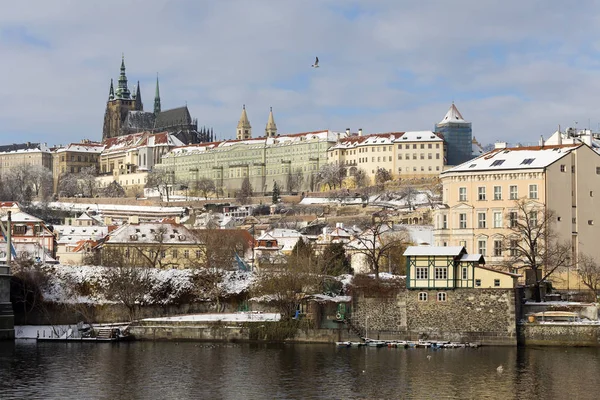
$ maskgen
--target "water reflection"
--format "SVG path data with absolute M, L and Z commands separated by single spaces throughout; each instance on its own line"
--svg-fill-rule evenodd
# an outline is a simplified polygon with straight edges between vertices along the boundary
M 40 398 L 87 399 L 319 399 L 439 399 L 472 399 L 597 398 L 596 394 L 600 389 L 600 354 L 598 349 L 564 348 L 526 349 L 506 348 L 448 349 L 435 351 L 423 349 L 336 348 L 332 345 L 230 344 L 140 342 L 114 344 L 17 342 L 0 344 L 0 398 L 5 399 Z M 503 373 L 496 371 L 499 365 L 503 365 Z

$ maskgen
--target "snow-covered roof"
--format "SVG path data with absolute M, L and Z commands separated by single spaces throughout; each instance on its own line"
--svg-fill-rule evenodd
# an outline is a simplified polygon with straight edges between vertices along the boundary
M 485 263 L 484 260 L 483 256 L 480 254 L 463 254 L 463 255 L 460 260 L 462 262 L 474 262 Z
M 36 217 L 31 215 L 24 212 L 16 212 L 11 214 L 11 221 L 14 223 L 35 222 L 36 223 L 44 222 L 42 220 Z M 6 215 L 1 218 L 3 222 L 8 220 L 8 216 Z
M 183 225 L 179 224 L 146 222 L 148 223 L 130 224 L 125 224 L 110 233 L 107 243 L 156 243 L 158 242 L 168 244 L 196 244 L 197 242 L 193 234 Z
M 97 143 L 91 142 L 89 143 L 72 143 L 66 146 L 67 147 L 62 147 L 56 150 L 56 153 L 69 152 L 89 153 L 96 154 L 100 154 L 103 150 L 105 146 L 101 143 Z
M 577 144 L 540 146 L 504 148 L 497 148 L 479 157 L 442 172 L 441 175 L 445 175 L 457 172 L 490 171 L 533 169 L 545 168 L 571 152 L 583 144 Z
M 409 246 L 403 254 L 405 256 L 457 256 L 466 251 L 463 246 Z
M 452 103 L 452 104 L 448 111 L 444 117 L 439 123 L 438 125 L 449 123 L 466 123 L 466 122 L 461 114 L 458 110 L 454 103 Z
M 108 233 L 108 227 L 104 226 L 81 226 L 59 225 L 54 225 L 54 231 L 57 235 L 58 243 L 75 243 L 83 239 L 92 239 L 97 240 L 105 237 Z
M 381 145 L 390 145 L 395 143 L 410 142 L 442 142 L 443 140 L 439 135 L 431 131 L 408 131 L 406 132 L 377 133 L 361 136 L 352 136 L 341 139 L 341 140 L 329 149 L 329 151 L 339 149 L 346 149 L 364 146 Z

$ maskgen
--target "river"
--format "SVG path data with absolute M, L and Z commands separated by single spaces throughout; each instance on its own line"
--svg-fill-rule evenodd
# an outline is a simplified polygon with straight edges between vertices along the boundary
M 103 343 L 40 343 L 19 340 L 0 343 L 0 399 L 441 399 L 594 399 L 600 397 L 600 350 L 588 348 L 526 348 L 483 347 L 476 349 L 447 349 L 337 348 L 333 345 L 180 343 L 159 342 Z M 496 370 L 502 364 L 503 372 Z

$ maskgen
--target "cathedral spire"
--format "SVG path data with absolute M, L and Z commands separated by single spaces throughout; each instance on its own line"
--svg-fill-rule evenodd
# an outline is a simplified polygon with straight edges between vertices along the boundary
M 134 97 L 135 101 L 135 110 L 138 111 L 143 111 L 143 105 L 141 95 L 140 84 L 138 80 L 137 83 Z
M 122 56 L 122 61 L 120 69 L 120 75 L 118 80 L 118 84 L 116 93 L 116 97 L 122 99 L 130 99 L 131 95 L 127 85 L 127 81 L 125 65 L 124 60 L 124 53 Z
M 248 139 L 252 137 L 251 126 L 246 112 L 245 105 L 243 105 L 243 108 L 240 119 L 237 126 L 237 139 Z
M 109 92 L 109 101 L 115 100 L 114 99 L 115 97 L 113 83 L 113 79 L 111 79 L 110 87 Z
M 160 99 L 159 86 L 158 74 L 157 72 L 156 85 L 155 93 L 154 106 L 154 113 L 156 117 L 161 111 L 161 103 Z
M 272 108 L 271 106 L 267 124 L 265 130 L 265 136 L 268 137 L 273 137 L 277 136 L 277 128 L 274 120 Z

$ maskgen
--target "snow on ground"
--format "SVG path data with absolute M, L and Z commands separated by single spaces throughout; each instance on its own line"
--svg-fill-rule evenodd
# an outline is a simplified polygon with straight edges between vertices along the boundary
M 212 321 L 235 322 L 266 321 L 279 321 L 282 316 L 278 313 L 244 312 L 241 312 L 239 313 L 207 314 L 197 314 L 167 317 L 142 319 L 142 321 L 159 322 L 207 322 Z
M 97 293 L 84 296 L 74 293 L 71 287 L 85 284 L 91 287 L 99 287 L 103 285 L 107 267 L 93 266 L 45 265 L 43 269 L 50 277 L 49 283 L 44 289 L 43 295 L 46 301 L 73 304 L 77 303 L 102 304 L 114 303 L 104 298 L 101 294 Z M 167 303 L 179 294 L 193 289 L 193 275 L 203 272 L 201 270 L 189 269 L 148 269 L 154 287 L 160 287 L 167 284 L 172 288 L 170 297 L 161 302 Z M 223 279 L 219 287 L 219 292 L 225 295 L 232 294 L 238 294 L 249 289 L 256 279 L 255 274 L 251 272 L 235 271 L 223 271 Z
M 314 197 L 304 197 L 300 203 L 302 205 L 325 204 L 337 203 L 346 204 L 362 204 L 362 198 L 342 198 L 344 199 L 336 198 Z

